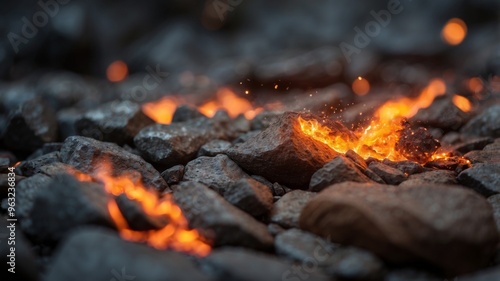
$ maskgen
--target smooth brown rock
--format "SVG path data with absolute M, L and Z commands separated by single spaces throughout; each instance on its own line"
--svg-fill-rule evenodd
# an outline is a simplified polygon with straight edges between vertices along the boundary
M 448 274 L 461 274 L 474 271 L 486 265 L 494 253 L 499 238 L 491 208 L 484 198 L 465 188 L 446 186 L 432 185 L 413 187 L 398 187 L 382 185 L 353 183 L 343 183 L 328 187 L 311 200 L 303 210 L 300 217 L 301 228 L 324 237 L 328 237 L 331 241 L 365 248 L 393 263 L 425 262 L 439 268 Z

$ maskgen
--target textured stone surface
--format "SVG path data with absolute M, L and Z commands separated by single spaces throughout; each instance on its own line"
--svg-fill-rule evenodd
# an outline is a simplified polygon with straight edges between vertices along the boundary
M 344 156 L 338 155 L 331 161 L 326 164 L 312 175 L 309 186 L 309 190 L 314 191 L 319 191 L 333 184 L 347 181 L 360 182 L 371 182 L 370 178 L 360 171 L 356 165 L 348 158 Z
M 310 201 L 301 213 L 300 227 L 324 237 L 329 237 L 331 241 L 349 244 L 365 248 L 393 263 L 426 262 L 440 268 L 448 274 L 461 274 L 477 270 L 488 263 L 494 252 L 494 248 L 498 241 L 498 234 L 490 206 L 482 197 L 469 190 L 457 187 L 431 185 L 414 187 L 399 187 L 354 183 L 342 183 L 327 188 Z
M 186 165 L 183 180 L 186 181 L 194 181 L 202 183 L 206 185 L 217 192 L 222 195 L 231 188 L 231 186 L 241 179 L 250 178 L 242 169 L 227 156 L 222 154 L 214 157 L 207 157 L 205 156 L 197 158 L 191 161 Z
M 264 215 L 269 214 L 273 207 L 273 196 L 269 188 L 263 184 L 253 179 L 241 179 L 230 186 L 230 187 L 223 195 L 226 200 L 235 206 L 253 216 L 258 217 Z
M 498 230 L 500 231 L 500 194 L 496 194 L 487 198 L 487 199 L 491 206 L 493 210 L 493 213 L 495 221 L 497 225 Z
M 487 281 L 500 280 L 500 268 L 498 265 L 497 267 L 491 268 L 486 269 L 476 273 L 461 277 L 457 278 L 457 281 Z
M 197 155 L 198 157 L 203 156 L 208 156 L 212 157 L 217 155 L 220 154 L 225 154 L 225 153 L 232 145 L 230 142 L 222 140 L 212 140 L 202 146 L 201 147 Z
M 34 159 L 29 160 L 21 162 L 21 164 L 16 168 L 20 170 L 22 175 L 27 176 L 31 176 L 39 172 L 42 166 L 56 162 L 60 162 L 61 161 L 60 157 L 60 153 L 56 151 L 57 152 L 53 152 L 46 154 L 42 155 Z
M 160 191 L 165 190 L 168 186 L 160 174 L 154 167 L 139 156 L 135 155 L 112 143 L 98 141 L 90 138 L 78 136 L 74 136 L 66 139 L 60 152 L 61 159 L 64 163 L 68 164 L 85 173 L 93 173 L 99 168 L 99 164 L 105 161 L 109 161 L 113 166 L 115 174 L 120 174 L 131 170 L 139 172 L 142 176 L 142 180 L 145 185 Z
M 142 129 L 147 126 L 154 124 L 155 122 L 143 113 L 140 105 L 129 101 L 123 101 L 108 103 L 87 112 L 76 122 L 75 126 L 78 134 L 84 136 L 94 138 L 99 140 L 113 142 L 122 145 L 126 143 L 131 144 L 135 135 Z
M 298 119 L 300 115 L 307 120 L 317 118 L 310 115 L 301 115 L 297 113 L 287 112 L 282 115 L 277 122 L 272 123 L 269 127 L 254 137 L 228 151 L 228 155 L 245 170 L 264 177 L 272 182 L 278 182 L 292 188 L 307 188 L 312 174 L 334 158 L 339 153 L 337 153 L 324 144 L 313 140 L 302 132 Z M 351 136 L 351 132 L 339 123 L 333 123 L 332 128 L 333 132 L 340 135 Z
M 326 256 L 330 256 L 338 246 L 329 242 L 325 239 L 316 235 L 293 227 L 292 229 L 286 230 L 278 234 L 275 238 L 275 247 L 277 255 L 301 262 L 311 258 L 319 258 L 314 256 L 322 256 L 317 261 L 319 266 L 324 266 L 328 264 Z
M 179 183 L 182 179 L 184 175 L 185 166 L 181 165 L 176 165 L 166 170 L 161 173 L 162 178 L 166 181 L 169 186 L 175 184 Z
M 459 182 L 456 179 L 456 173 L 452 171 L 442 170 L 437 170 L 433 171 L 430 171 L 412 175 L 409 176 L 407 180 L 400 184 L 400 186 L 414 186 L 434 184 L 448 184 L 455 185 Z
M 457 107 L 453 104 L 450 97 L 446 96 L 445 97 L 435 99 L 429 107 L 420 109 L 416 115 L 409 120 L 415 123 L 421 125 L 444 129 L 445 130 L 455 130 L 459 128 L 468 121 L 470 117 L 470 113 L 464 112 Z
M 371 170 L 375 173 L 382 178 L 385 183 L 393 185 L 397 185 L 406 180 L 406 176 L 404 173 L 397 169 L 384 164 L 380 162 L 379 162 L 374 161 L 369 164 L 370 171 Z
M 459 174 L 457 178 L 460 184 L 467 186 L 474 189 L 474 190 L 487 197 L 495 194 L 500 193 L 500 164 L 476 164 L 471 168 L 466 170 Z
M 396 150 L 406 157 L 406 159 L 420 163 L 424 163 L 430 160 L 435 151 L 440 147 L 440 143 L 432 136 L 426 128 L 421 127 L 414 129 L 407 124 L 400 133 L 400 137 L 396 145 Z
M 391 161 L 387 159 L 385 159 L 381 162 L 384 164 L 390 166 L 399 170 L 406 174 L 411 175 L 419 173 L 426 171 L 426 169 L 421 165 L 412 161 L 405 160 L 403 161 Z
M 115 198 L 118 207 L 123 216 L 127 222 L 128 226 L 133 230 L 137 230 L 141 231 L 159 229 L 165 226 L 168 222 L 165 217 L 155 217 L 147 215 L 143 210 L 140 204 L 136 201 L 129 199 L 125 194 L 121 194 Z
M 268 249 L 272 248 L 273 242 L 273 237 L 269 234 L 265 225 L 257 221 L 252 217 L 229 203 L 214 191 L 201 183 L 191 182 L 183 182 L 179 185 L 174 187 L 173 198 L 182 210 L 188 221 L 191 227 L 198 229 L 203 235 L 213 241 L 213 246 L 227 246 L 225 245 L 240 246 L 259 249 Z
M 119 281 L 130 280 L 154 281 L 159 280 L 172 281 L 211 280 L 200 272 L 190 260 L 182 254 L 170 251 L 156 250 L 148 246 L 124 241 L 115 233 L 97 228 L 88 228 L 73 233 L 61 246 L 57 252 L 44 280 L 61 281 L 73 280 L 77 281 L 100 280 L 104 281 L 115 280 Z
M 497 138 L 500 137 L 500 122 L 497 121 L 500 120 L 500 105 L 494 105 L 485 110 L 465 124 L 461 129 L 461 133 L 468 135 L 491 137 Z
M 183 122 L 194 119 L 199 118 L 206 118 L 203 114 L 198 111 L 198 109 L 192 106 L 188 105 L 181 105 L 176 108 L 176 109 L 172 118 L 172 123 L 177 122 Z
M 274 205 L 273 211 L 271 215 L 271 221 L 283 227 L 288 228 L 299 228 L 299 218 L 302 210 L 311 199 L 317 194 L 313 192 L 304 191 L 300 190 L 295 190 L 286 194 L 277 201 Z

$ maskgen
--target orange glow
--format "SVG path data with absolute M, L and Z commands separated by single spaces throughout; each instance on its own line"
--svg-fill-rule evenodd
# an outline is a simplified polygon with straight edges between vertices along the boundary
M 467 27 L 464 21 L 458 18 L 451 18 L 445 25 L 442 30 L 441 34 L 443 39 L 447 44 L 452 45 L 457 45 L 461 43 L 464 39 L 467 33 Z
M 117 60 L 110 64 L 107 69 L 106 72 L 107 77 L 109 81 L 114 82 L 119 82 L 123 80 L 127 77 L 128 73 L 128 68 L 126 63 L 120 60 Z
M 147 103 L 142 106 L 142 110 L 145 114 L 158 123 L 165 124 L 170 124 L 172 120 L 173 115 L 176 109 L 178 104 L 180 103 L 179 99 L 171 96 L 169 97 L 165 97 L 159 100 L 153 102 Z
M 253 119 L 257 114 L 263 110 L 262 108 L 254 108 L 250 102 L 246 99 L 240 97 L 235 94 L 231 89 L 227 88 L 222 88 L 217 91 L 216 99 L 208 102 L 202 105 L 198 108 L 201 113 L 208 117 L 213 117 L 217 111 L 217 110 L 222 109 L 226 110 L 231 117 L 236 117 L 240 114 L 244 114 L 247 119 Z
M 366 95 L 370 90 L 370 86 L 369 82 L 365 79 L 361 77 L 359 77 L 353 81 L 352 85 L 352 89 L 355 94 L 361 96 Z
M 103 158 L 96 172 L 92 175 L 96 180 L 103 183 L 107 192 L 115 196 L 124 194 L 131 200 L 138 202 L 145 214 L 151 217 L 163 218 L 169 223 L 164 227 L 158 230 L 140 231 L 132 230 L 121 212 L 115 200 L 111 199 L 108 203 L 108 210 L 122 238 L 130 241 L 139 242 L 145 242 L 151 246 L 158 249 L 172 249 L 177 251 L 184 252 L 199 256 L 205 256 L 209 254 L 211 248 L 203 239 L 197 231 L 188 229 L 188 223 L 181 210 L 174 202 L 170 194 L 168 194 L 160 198 L 157 193 L 143 186 L 140 180 L 140 176 L 132 171 L 118 176 L 112 176 L 113 168 L 110 162 Z M 86 178 L 76 177 L 82 181 L 91 181 L 92 177 L 88 174 Z M 76 171 L 68 171 L 73 174 L 83 174 Z
M 472 106 L 469 100 L 466 98 L 462 96 L 458 95 L 454 95 L 452 99 L 453 104 L 457 107 L 464 112 L 468 112 L 471 110 Z
M 467 82 L 467 86 L 470 91 L 476 94 L 481 92 L 484 88 L 483 83 L 481 79 L 477 77 L 472 77 L 474 78 L 470 78 Z
M 329 128 L 321 124 L 316 120 L 305 120 L 299 117 L 298 121 L 304 133 L 317 141 L 321 142 L 338 152 L 344 153 L 351 149 L 365 159 L 372 157 L 381 160 L 385 158 L 395 161 L 406 160 L 406 157 L 396 150 L 396 145 L 399 140 L 399 131 L 403 129 L 402 122 L 404 118 L 409 118 L 416 114 L 419 109 L 427 107 L 432 103 L 435 97 L 442 95 L 446 92 L 446 85 L 441 79 L 435 79 L 430 82 L 421 92 L 419 96 L 415 98 L 409 98 L 405 97 L 398 100 L 387 102 L 377 109 L 371 122 L 367 127 L 356 132 L 357 140 L 345 140 L 338 136 L 333 136 Z
M 20 162 L 22 161 L 19 161 L 15 163 L 13 167 L 15 168 L 22 163 Z

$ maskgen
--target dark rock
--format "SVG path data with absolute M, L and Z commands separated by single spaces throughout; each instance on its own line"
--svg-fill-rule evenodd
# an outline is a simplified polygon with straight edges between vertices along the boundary
M 412 161 L 405 160 L 401 161 L 391 161 L 387 159 L 385 159 L 381 162 L 384 164 L 390 166 L 399 170 L 403 172 L 404 174 L 411 175 L 423 172 L 427 170 L 421 165 Z
M 230 142 L 222 140 L 212 140 L 202 146 L 198 152 L 197 157 L 203 156 L 207 156 L 211 157 L 215 156 L 219 154 L 225 154 L 226 152 L 232 145 Z
M 89 138 L 78 136 L 74 136 L 66 139 L 60 152 L 61 160 L 65 163 L 70 165 L 83 172 L 91 174 L 99 168 L 99 164 L 103 161 L 109 161 L 113 166 L 116 175 L 132 170 L 139 172 L 142 176 L 142 181 L 147 187 L 151 187 L 157 190 L 162 191 L 169 187 L 168 186 L 157 170 L 151 165 L 138 156 L 130 153 L 113 143 L 102 142 Z
M 258 217 L 270 213 L 273 207 L 273 195 L 267 186 L 253 179 L 242 179 L 232 184 L 228 190 L 224 192 L 224 198 L 230 203 L 242 210 L 255 217 Z
M 369 164 L 369 168 L 375 173 L 381 177 L 387 184 L 396 185 L 397 185 L 406 180 L 406 175 L 402 172 L 399 170 L 395 168 L 393 168 L 380 162 L 372 162 Z
M 268 225 L 268 231 L 271 235 L 275 236 L 284 231 L 285 231 L 285 229 L 277 224 L 272 223 Z
M 360 171 L 362 171 L 368 168 L 368 167 L 365 161 L 362 157 L 352 150 L 348 150 L 345 154 L 346 157 L 348 158 L 359 167 Z
M 410 121 L 422 126 L 438 128 L 448 130 L 457 130 L 468 121 L 470 117 L 470 113 L 464 112 L 457 107 L 453 104 L 450 97 L 436 98 L 429 107 L 420 109 L 415 116 L 410 119 Z
M 489 137 L 497 138 L 500 137 L 500 122 L 497 121 L 500 120 L 500 105 L 493 105 L 472 119 L 464 125 L 461 129 L 461 133 L 467 135 L 471 135 Z
M 162 178 L 166 181 L 169 186 L 172 185 L 179 183 L 182 179 L 184 175 L 185 166 L 181 165 L 176 165 L 166 170 L 161 173 Z
M 400 184 L 400 186 L 416 186 L 434 184 L 444 184 L 455 185 L 459 183 L 456 179 L 456 173 L 452 171 L 442 170 L 436 170 L 434 171 L 430 171 L 412 175 L 409 176 L 407 180 Z
M 377 183 L 384 184 L 386 183 L 378 174 L 371 170 L 371 169 L 368 168 L 363 171 L 363 172 L 366 176 L 372 180 Z
M 491 144 L 494 140 L 493 138 L 487 137 L 481 137 L 479 138 L 475 138 L 469 139 L 456 145 L 452 146 L 452 149 L 461 153 L 464 154 L 474 150 L 482 150 L 486 145 Z
M 243 143 L 261 133 L 261 131 L 259 130 L 257 131 L 251 131 L 244 133 L 240 135 L 235 139 L 232 142 L 233 145 L 235 145 Z
M 10 159 L 5 157 L 1 157 L 0 160 L 0 173 L 7 173 L 9 172 L 8 168 L 10 167 Z
M 338 247 L 323 238 L 316 235 L 293 227 L 292 229 L 286 230 L 278 234 L 275 238 L 275 245 L 276 253 L 279 255 L 296 261 L 303 262 L 309 259 L 314 259 L 319 266 L 323 267 L 327 265 L 329 256 L 331 256 L 334 250 Z
M 500 163 L 500 139 L 496 139 L 493 143 L 486 145 L 482 151 L 472 151 L 464 155 L 464 157 L 468 159 L 473 163 Z
M 17 168 L 21 171 L 22 175 L 27 176 L 31 176 L 35 174 L 40 172 L 40 168 L 45 165 L 47 165 L 56 162 L 61 162 L 60 155 L 60 153 L 56 151 L 57 152 L 53 152 L 46 154 L 40 156 L 40 157 L 22 162 L 21 163 Z
M 471 168 L 466 170 L 460 173 L 457 178 L 460 183 L 461 184 L 474 189 L 474 190 L 487 197 L 496 194 L 500 192 L 500 164 L 476 164 Z
M 263 130 L 269 127 L 272 123 L 276 122 L 281 118 L 282 112 L 264 111 L 255 116 L 252 120 L 251 123 L 251 129 L 254 130 Z
M 74 108 L 67 108 L 57 112 L 57 123 L 58 123 L 60 139 L 64 140 L 68 137 L 77 135 L 76 122 L 82 118 L 84 111 L 80 109 Z
M 448 157 L 444 159 L 438 159 L 430 161 L 426 163 L 425 163 L 424 167 L 431 168 L 437 168 L 437 169 L 454 171 L 457 173 L 459 173 L 466 169 L 470 168 L 470 162 L 466 159 L 461 157 L 457 157 L 456 156 L 452 157 Z
M 54 162 L 40 167 L 37 173 L 38 173 L 51 177 L 53 177 L 57 175 L 65 172 L 69 172 L 71 175 L 71 173 L 76 170 L 71 165 L 59 162 Z
M 443 279 L 436 276 L 428 272 L 415 270 L 416 269 L 399 269 L 389 272 L 385 277 L 384 281 L 443 281 Z
M 181 105 L 176 108 L 172 118 L 172 123 L 189 121 L 190 120 L 198 118 L 206 118 L 202 113 L 198 111 L 198 109 L 192 106 L 188 105 Z
M 276 183 L 272 184 L 272 188 L 271 186 L 273 196 L 280 196 L 280 197 L 285 195 L 286 193 L 286 191 L 284 187 L 278 183 Z
M 44 189 L 36 192 L 32 208 L 29 215 L 32 221 L 29 234 L 34 237 L 36 241 L 51 243 L 57 243 L 71 231 L 85 225 L 100 225 L 113 228 L 114 224 L 107 209 L 107 203 L 111 198 L 101 185 L 89 182 L 80 182 L 68 175 L 59 175 L 53 179 L 50 183 L 42 187 Z
M 48 271 L 45 280 L 61 281 L 66 280 L 84 281 L 91 280 L 139 280 L 147 281 L 162 280 L 180 281 L 185 280 L 210 280 L 203 275 L 185 255 L 170 251 L 159 251 L 145 245 L 138 244 L 125 241 L 116 234 L 106 230 L 97 228 L 88 228 L 73 233 L 64 242 L 58 250 Z
M 124 193 L 116 197 L 116 202 L 119 209 L 126 221 L 130 229 L 135 230 L 143 231 L 148 230 L 160 229 L 168 223 L 165 217 L 152 217 L 145 213 L 141 206 L 138 202 L 128 198 Z
M 44 143 L 41 149 L 42 150 L 42 154 L 46 154 L 58 151 L 60 151 L 61 148 L 63 144 L 62 142 L 53 142 L 51 143 Z
M 260 249 L 268 249 L 272 248 L 273 242 L 273 237 L 269 234 L 265 225 L 257 221 L 249 215 L 237 208 L 233 206 L 216 193 L 203 184 L 194 182 L 183 182 L 179 185 L 174 187 L 173 197 L 175 201 L 181 209 L 189 222 L 190 227 L 196 228 L 204 237 L 208 237 L 212 242 L 215 247 L 229 245 L 246 247 Z
M 201 146 L 211 140 L 225 138 L 225 132 L 227 128 L 222 125 L 217 120 L 200 118 L 189 121 L 169 124 L 170 125 L 157 124 L 147 127 L 142 130 L 135 136 L 134 141 L 135 145 L 145 158 L 155 163 L 171 166 L 179 164 L 185 164 L 196 157 L 196 155 Z
M 496 194 L 487 198 L 487 200 L 490 204 L 492 206 L 493 212 L 494 217 L 499 231 L 500 233 L 500 194 Z
M 271 190 L 273 189 L 273 184 L 263 177 L 256 175 L 251 175 L 252 178 L 261 183 L 265 185 Z
M 269 281 L 286 280 L 298 280 L 302 277 L 308 280 L 330 280 L 326 276 L 318 272 L 308 270 L 309 268 L 302 267 L 288 263 L 273 256 L 266 254 L 250 251 L 246 249 L 236 248 L 227 248 L 214 251 L 202 261 L 203 266 L 217 278 L 217 280 L 238 281 L 242 280 L 246 281 L 255 280 Z
M 492 256 L 499 237 L 489 204 L 480 196 L 464 188 L 434 185 L 411 187 L 399 187 L 371 184 L 344 183 L 334 185 L 324 190 L 308 203 L 301 213 L 300 220 L 301 228 L 327 238 L 334 242 L 352 245 L 367 249 L 393 263 L 425 262 L 440 268 L 447 274 L 461 274 L 474 271 L 486 265 Z
M 496 266 L 498 267 L 490 268 L 465 276 L 457 277 L 457 281 L 487 281 L 500 280 L 500 267 Z
M 328 257 L 326 271 L 328 274 L 341 280 L 363 280 L 370 281 L 381 280 L 385 271 L 384 265 L 382 261 L 370 252 L 358 248 L 350 247 L 342 248 L 337 249 Z
M 369 178 L 359 170 L 357 166 L 348 158 L 344 156 L 338 155 L 331 161 L 326 164 L 312 175 L 309 186 L 309 190 L 317 192 L 333 184 L 347 181 L 360 182 L 372 182 Z
M 143 113 L 140 105 L 129 101 L 123 101 L 121 102 L 114 102 L 105 104 L 96 109 L 91 110 L 85 113 L 80 120 L 77 121 L 75 125 L 78 134 L 84 136 L 93 138 L 99 140 L 113 142 L 122 145 L 126 143 L 131 144 L 135 135 L 142 129 L 147 126 L 154 124 L 155 122 Z
M 286 194 L 277 201 L 274 206 L 271 216 L 271 222 L 275 223 L 285 228 L 299 228 L 299 218 L 302 210 L 306 205 L 317 193 L 299 190 L 295 190 Z
M 399 140 L 396 144 L 395 149 L 398 151 L 408 159 L 420 163 L 424 163 L 430 160 L 435 151 L 440 147 L 440 143 L 428 132 L 426 128 L 420 127 L 416 129 L 412 129 L 409 125 L 405 125 L 403 130 L 400 132 L 400 136 Z
M 24 103 L 17 109 L 13 111 L 9 114 L 8 123 L 4 133 L 4 143 L 7 148 L 16 150 L 29 151 L 33 151 L 37 148 L 41 147 L 43 143 L 56 141 L 57 137 L 57 125 L 56 116 L 53 110 L 43 101 L 39 99 L 33 99 Z
M 243 143 L 228 151 L 230 158 L 247 171 L 264 177 L 273 182 L 278 182 L 292 188 L 307 188 L 312 175 L 319 169 L 339 154 L 326 145 L 314 140 L 303 133 L 298 118 L 300 117 L 307 121 L 318 121 L 313 115 L 301 115 L 297 113 L 287 112 L 282 115 L 281 118 L 259 134 Z M 337 122 L 331 122 L 327 125 L 332 129 L 332 135 L 341 135 L 347 138 L 354 137 L 350 131 Z
M 217 192 L 222 195 L 231 188 L 231 186 L 241 179 L 251 178 L 243 170 L 226 155 L 221 154 L 214 157 L 207 157 L 205 156 L 197 158 L 189 162 L 185 167 L 185 171 L 183 179 L 185 181 L 194 181 L 202 183 L 206 185 Z

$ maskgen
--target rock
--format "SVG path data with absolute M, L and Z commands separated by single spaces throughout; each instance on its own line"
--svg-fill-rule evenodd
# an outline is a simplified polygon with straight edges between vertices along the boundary
M 61 148 L 63 144 L 62 142 L 53 142 L 51 143 L 44 143 L 41 149 L 42 153 L 42 154 L 46 154 L 58 151 L 60 151 Z
M 457 130 L 468 121 L 470 117 L 470 113 L 467 113 L 461 110 L 453 104 L 450 97 L 446 96 L 444 97 L 435 99 L 429 107 L 420 109 L 415 116 L 410 119 L 411 122 L 417 124 L 421 126 L 438 128 L 446 130 Z
M 266 129 L 254 137 L 239 145 L 234 148 L 228 150 L 229 157 L 245 170 L 264 177 L 272 182 L 277 182 L 285 185 L 291 188 L 307 188 L 312 175 L 319 169 L 339 154 L 325 144 L 316 141 L 303 133 L 298 118 L 301 117 L 305 120 L 311 120 L 315 121 L 320 119 L 311 115 L 301 115 L 297 113 L 287 112 L 282 115 L 278 121 L 273 123 Z M 349 137 L 353 137 L 351 132 L 339 123 L 331 122 L 332 135 L 337 134 Z
M 169 186 L 172 185 L 179 183 L 182 179 L 184 175 L 185 166 L 181 165 L 176 165 L 166 170 L 161 173 L 162 178 L 166 181 Z
M 51 177 L 53 177 L 59 174 L 63 173 L 67 171 L 71 173 L 72 172 L 76 170 L 71 165 L 59 162 L 54 162 L 40 167 L 38 171 L 38 173 Z
M 492 138 L 488 137 L 478 137 L 480 138 L 475 137 L 477 138 L 468 139 L 465 141 L 460 143 L 453 146 L 452 145 L 452 149 L 461 153 L 464 154 L 474 150 L 482 150 L 486 145 L 490 144 L 494 141 Z
M 258 217 L 264 215 L 269 214 L 273 207 L 273 195 L 267 186 L 253 179 L 241 179 L 230 186 L 230 187 L 223 195 L 228 202 L 254 217 Z
M 465 154 L 463 158 L 469 159 L 471 163 L 475 164 L 480 163 L 495 164 L 499 164 L 500 162 L 500 150 L 485 150 L 481 151 L 471 151 Z
M 76 122 L 82 118 L 84 111 L 75 107 L 71 108 L 63 109 L 57 112 L 57 121 L 59 129 L 59 133 L 61 140 L 65 140 L 68 137 L 77 135 Z
M 291 264 L 270 255 L 251 251 L 239 248 L 227 248 L 214 251 L 202 261 L 203 266 L 218 280 L 237 281 L 244 281 L 259 280 L 266 281 L 289 280 L 330 280 L 326 276 L 318 272 L 312 271 L 308 268 L 301 266 Z
M 365 175 L 373 181 L 377 183 L 383 184 L 387 184 L 386 183 L 378 174 L 371 170 L 372 169 L 367 168 L 367 169 L 363 171 Z
M 214 157 L 215 156 L 219 154 L 225 154 L 225 153 L 232 145 L 230 142 L 222 140 L 213 140 L 203 145 L 198 152 L 197 157 L 204 156 Z
M 189 121 L 190 120 L 198 118 L 207 118 L 200 112 L 199 112 L 197 108 L 189 105 L 181 105 L 176 108 L 172 118 L 172 123 Z
M 275 245 L 276 253 L 280 256 L 288 258 L 296 261 L 303 262 L 309 259 L 314 259 L 319 266 L 323 267 L 328 264 L 328 258 L 338 246 L 334 245 L 323 238 L 316 235 L 293 227 L 292 229 L 286 230 L 275 236 Z
M 202 183 L 206 185 L 217 192 L 222 195 L 231 188 L 231 186 L 241 179 L 247 179 L 251 177 L 243 171 L 243 170 L 226 155 L 221 154 L 214 157 L 207 157 L 205 156 L 197 158 L 189 162 L 185 167 L 185 171 L 183 179 L 185 181 L 194 181 Z
M 143 154 L 145 158 L 152 162 L 168 166 L 184 164 L 195 158 L 197 153 L 201 146 L 211 140 L 225 138 L 225 130 L 227 127 L 222 126 L 218 120 L 198 118 L 189 121 L 169 124 L 170 125 L 157 124 L 147 127 L 142 130 L 135 136 L 134 141 L 136 148 Z
M 325 270 L 328 274 L 341 280 L 381 280 L 385 271 L 384 265 L 382 261 L 370 252 L 358 248 L 350 247 L 342 248 L 336 249 L 328 259 L 328 265 Z
M 404 174 L 411 175 L 423 172 L 427 170 L 421 165 L 412 161 L 405 160 L 401 161 L 391 161 L 387 159 L 385 159 L 381 162 L 384 164 L 390 166 L 399 170 L 403 172 Z
M 456 173 L 452 171 L 442 170 L 433 170 L 435 171 L 430 171 L 412 175 L 409 176 L 407 180 L 401 183 L 400 186 L 417 186 L 433 184 L 440 184 L 445 185 L 443 184 L 455 185 L 459 183 L 456 179 Z
M 147 126 L 154 124 L 155 122 L 143 113 L 140 105 L 129 101 L 122 101 L 108 103 L 87 112 L 75 124 L 77 132 L 80 135 L 97 139 L 102 141 L 113 142 L 119 145 L 128 144 L 132 144 L 134 136 L 142 129 Z
M 251 129 L 254 130 L 263 130 L 267 128 L 273 123 L 277 122 L 280 118 L 283 113 L 281 112 L 267 111 L 263 111 L 255 116 L 251 121 Z
M 260 129 L 255 131 L 250 131 L 242 134 L 237 137 L 237 138 L 232 141 L 232 144 L 235 145 L 243 143 L 261 133 Z
M 443 278 L 440 278 L 428 272 L 415 270 L 416 269 L 398 269 L 388 273 L 385 278 L 384 281 L 443 281 Z
M 273 196 L 280 196 L 280 197 L 286 194 L 287 192 L 287 191 L 283 186 L 278 183 L 273 183 L 275 184 L 272 184 L 271 188 Z
M 409 125 L 405 125 L 403 129 L 400 133 L 400 137 L 396 145 L 395 149 L 399 152 L 406 157 L 406 159 L 420 163 L 424 163 L 430 160 L 435 151 L 440 147 L 440 143 L 428 132 L 426 128 L 420 127 L 416 129 L 411 128 Z
M 5 157 L 1 157 L 0 160 L 0 173 L 7 173 L 9 172 L 8 168 L 10 167 L 10 159 Z
M 460 173 L 457 178 L 460 183 L 461 184 L 471 188 L 483 195 L 487 197 L 496 194 L 500 192 L 500 164 L 476 164 L 471 168 L 466 170 Z
M 345 154 L 346 157 L 348 158 L 356 164 L 361 171 L 362 171 L 368 168 L 368 167 L 365 161 L 362 157 L 352 150 L 348 150 Z
M 303 210 L 300 217 L 300 225 L 302 229 L 307 230 L 338 243 L 348 244 L 364 248 L 393 263 L 425 262 L 441 269 L 448 274 L 461 274 L 474 271 L 486 265 L 492 256 L 499 237 L 489 204 L 480 196 L 464 188 L 433 185 L 410 187 L 398 187 L 372 184 L 350 183 L 335 184 L 324 190 L 309 202 Z
M 492 206 L 494 218 L 497 225 L 497 227 L 500 233 L 500 194 L 496 194 L 487 198 L 487 200 L 490 204 Z
M 285 228 L 299 228 L 299 218 L 302 210 L 306 205 L 317 193 L 299 190 L 295 190 L 286 194 L 278 200 L 275 204 L 270 218 L 271 222 L 275 223 Z
M 309 186 L 309 190 L 317 192 L 333 184 L 347 181 L 360 182 L 372 182 L 369 178 L 359 170 L 357 166 L 348 158 L 344 156 L 338 155 L 331 161 L 326 164 L 312 175 Z
M 500 267 L 496 266 L 498 267 L 490 268 L 465 276 L 457 277 L 457 281 L 488 281 L 499 280 L 500 278 Z
M 275 236 L 284 231 L 286 230 L 279 225 L 272 223 L 268 225 L 268 231 L 271 235 Z
M 438 159 L 430 161 L 426 163 L 425 163 L 424 167 L 436 169 L 455 171 L 457 173 L 459 173 L 466 169 L 470 168 L 470 163 L 468 160 L 461 157 L 454 156 L 452 157 L 448 157 L 445 159 Z
M 500 120 L 500 105 L 493 105 L 485 110 L 477 116 L 473 118 L 462 127 L 460 131 L 462 134 L 469 135 L 489 137 L 497 138 L 500 137 L 500 123 L 497 121 Z
M 127 151 L 113 143 L 102 142 L 89 138 L 78 136 L 74 136 L 66 139 L 60 153 L 61 159 L 64 163 L 68 164 L 85 173 L 93 173 L 99 168 L 99 164 L 105 161 L 109 161 L 113 166 L 115 175 L 123 173 L 127 171 L 132 170 L 139 172 L 142 176 L 142 180 L 145 185 L 159 191 L 165 190 L 168 186 L 157 170 L 150 164 L 140 157 Z
M 56 162 L 61 162 L 60 155 L 60 153 L 56 151 L 57 152 L 53 152 L 46 154 L 40 156 L 40 157 L 22 162 L 21 163 L 17 168 L 21 171 L 21 174 L 28 177 L 40 172 L 40 168 L 45 165 L 47 165 Z
M 393 168 L 380 162 L 379 162 L 374 161 L 369 164 L 369 168 L 375 173 L 382 178 L 385 183 L 393 185 L 397 185 L 406 180 L 406 175 L 402 172 L 399 170 L 395 168 Z
M 8 123 L 4 132 L 4 136 L 3 138 L 5 146 L 10 149 L 24 151 L 33 151 L 47 142 L 54 142 L 57 138 L 57 125 L 56 116 L 53 110 L 41 99 L 33 99 L 24 103 L 18 108 L 10 113 L 8 119 Z
M 128 242 L 123 240 L 115 233 L 100 228 L 88 228 L 74 232 L 64 242 L 55 254 L 51 266 L 46 275 L 45 280 L 61 281 L 66 280 L 82 281 L 93 280 L 141 280 L 145 281 L 162 280 L 180 281 L 185 280 L 210 280 L 200 272 L 188 258 L 179 253 L 154 249 L 145 245 Z
M 29 234 L 33 236 L 36 241 L 51 243 L 57 243 L 71 231 L 85 225 L 99 225 L 113 228 L 114 224 L 107 209 L 107 203 L 111 198 L 104 189 L 102 185 L 89 182 L 80 182 L 68 175 L 58 175 L 51 182 L 36 193 L 30 215 L 32 222 Z
M 168 222 L 165 217 L 153 217 L 148 215 L 143 211 L 142 207 L 138 202 L 128 198 L 125 194 L 121 194 L 116 197 L 116 202 L 119 209 L 121 213 L 127 222 L 128 226 L 133 230 L 137 230 L 141 231 L 150 230 L 160 229 L 164 227 Z
M 249 215 L 237 208 L 233 206 L 216 193 L 203 184 L 194 182 L 183 182 L 179 185 L 174 187 L 173 197 L 175 201 L 181 209 L 189 222 L 190 227 L 196 228 L 204 237 L 208 237 L 213 243 L 214 247 L 232 245 L 266 250 L 272 248 L 273 242 L 273 237 L 269 234 L 265 225 L 257 221 Z

